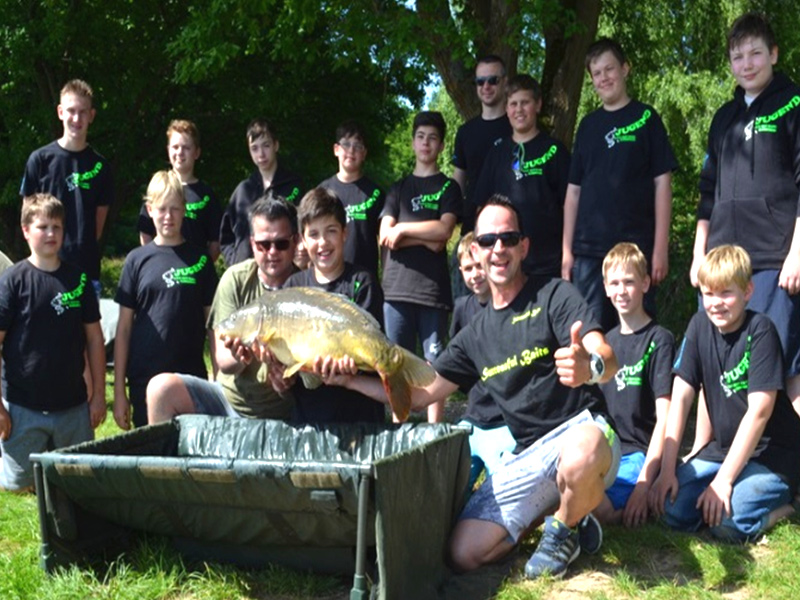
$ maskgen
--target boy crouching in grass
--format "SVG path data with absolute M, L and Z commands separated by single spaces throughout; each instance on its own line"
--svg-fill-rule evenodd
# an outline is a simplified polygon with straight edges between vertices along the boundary
M 29 455 L 94 439 L 93 430 L 106 418 L 105 389 L 105 353 L 97 298 L 86 272 L 60 260 L 59 254 L 64 238 L 64 205 L 50 194 L 40 193 L 24 198 L 21 216 L 23 234 L 31 250 L 31 255 L 5 271 L 0 279 L 0 344 L 2 348 L 2 403 L 0 407 L 0 448 L 2 452 L 0 487 L 9 491 L 22 492 L 33 490 L 33 472 Z M 93 393 L 87 404 L 87 390 L 84 375 L 84 355 L 88 355 Z
M 779 519 L 792 513 L 791 501 L 800 476 L 800 419 L 793 410 L 785 390 L 783 361 L 780 341 L 773 322 L 766 316 L 746 309 L 747 302 L 753 293 L 752 270 L 748 254 L 739 246 L 723 245 L 710 250 L 697 274 L 706 315 L 695 314 L 689 325 L 675 362 L 673 391 L 668 417 L 661 472 L 651 492 L 651 506 L 671 528 L 684 531 L 695 531 L 706 525 L 715 537 L 728 541 L 747 542 L 756 540 Z M 678 451 L 691 404 L 701 385 L 703 389 L 709 424 L 698 423 L 698 431 L 707 432 L 703 448 L 676 467 Z

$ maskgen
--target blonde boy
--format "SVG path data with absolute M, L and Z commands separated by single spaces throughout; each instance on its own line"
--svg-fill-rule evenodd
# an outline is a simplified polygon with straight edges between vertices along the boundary
M 64 205 L 50 194 L 36 194 L 23 200 L 21 226 L 31 251 L 30 257 L 7 269 L 0 278 L 0 342 L 3 362 L 2 399 L 0 406 L 0 447 L 2 451 L 2 468 L 0 472 L 0 487 L 13 491 L 32 491 L 33 475 L 29 455 L 55 447 L 66 446 L 93 439 L 93 431 L 106 417 L 104 392 L 105 354 L 97 299 L 85 272 L 60 260 L 59 253 L 64 237 Z M 87 387 L 83 376 L 85 355 L 88 359 L 93 393 L 87 405 Z
M 628 527 L 643 524 L 648 516 L 647 495 L 659 471 L 672 379 L 671 370 L 674 357 L 674 337 L 670 332 L 654 322 L 644 309 L 643 302 L 650 285 L 646 258 L 638 247 L 631 243 L 618 243 L 605 256 L 602 266 L 603 277 L 606 294 L 617 312 L 620 324 L 610 331 L 606 337 L 616 356 L 620 366 L 613 380 L 601 385 L 611 415 L 621 442 L 623 455 L 617 477 L 594 514 L 603 523 L 623 523 Z
M 784 372 L 780 341 L 772 321 L 764 315 L 745 309 L 753 290 L 750 258 L 741 247 L 722 244 L 708 253 L 697 274 L 706 315 L 699 313 L 692 318 L 678 353 L 674 369 L 675 378 L 666 431 L 661 471 L 651 495 L 652 506 L 670 527 L 685 531 L 694 531 L 705 525 L 718 538 L 739 542 L 754 541 L 781 517 L 794 512 L 789 503 L 794 494 L 800 472 L 800 419 L 793 410 L 784 388 Z M 689 410 L 701 385 L 710 425 L 708 442 L 698 453 L 676 468 L 678 452 Z
M 148 424 L 145 401 L 146 387 L 150 378 L 162 372 L 179 372 L 206 378 L 207 374 L 203 353 L 206 330 L 205 324 L 217 284 L 217 276 L 209 257 L 203 250 L 184 240 L 181 230 L 185 209 L 184 188 L 176 171 L 158 171 L 151 179 L 145 198 L 148 215 L 153 219 L 156 234 L 153 241 L 130 252 L 126 258 L 115 299 L 121 306 L 115 341 L 114 419 L 122 429 L 130 428 L 130 411 L 133 406 L 133 424 L 138 427 Z

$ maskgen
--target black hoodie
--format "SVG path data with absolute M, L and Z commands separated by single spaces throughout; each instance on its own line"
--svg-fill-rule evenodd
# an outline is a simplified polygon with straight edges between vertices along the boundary
M 800 177 L 800 89 L 785 75 L 777 72 L 764 91 L 757 96 L 749 107 L 745 104 L 743 88 L 737 87 L 733 99 L 718 110 L 710 126 L 707 155 L 701 173 L 699 186 L 701 197 L 697 219 L 710 220 L 707 250 L 723 244 L 738 244 L 749 252 L 754 270 L 780 269 L 789 251 L 796 219 L 800 213 L 799 193 Z

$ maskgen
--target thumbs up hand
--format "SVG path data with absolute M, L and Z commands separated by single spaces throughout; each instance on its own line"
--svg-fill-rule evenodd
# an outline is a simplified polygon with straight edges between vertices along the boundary
M 582 322 L 577 320 L 570 328 L 570 345 L 559 349 L 554 354 L 556 369 L 561 383 L 566 386 L 574 388 L 584 384 L 591 378 L 591 373 L 589 361 L 589 352 L 584 348 L 580 334 Z

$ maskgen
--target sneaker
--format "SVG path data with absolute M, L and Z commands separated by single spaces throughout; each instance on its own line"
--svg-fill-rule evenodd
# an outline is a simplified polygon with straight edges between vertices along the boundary
M 549 515 L 545 520 L 543 533 L 538 546 L 525 566 L 525 574 L 527 578 L 533 579 L 545 574 L 555 577 L 562 577 L 568 566 L 579 556 L 581 549 L 577 531 L 571 529 L 554 517 Z
M 592 513 L 588 513 L 578 524 L 578 533 L 581 550 L 590 554 L 595 554 L 600 550 L 603 540 L 603 531 L 601 526 Z

